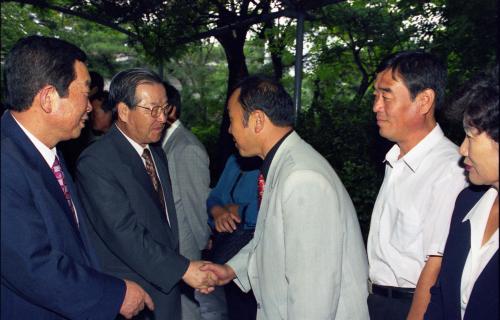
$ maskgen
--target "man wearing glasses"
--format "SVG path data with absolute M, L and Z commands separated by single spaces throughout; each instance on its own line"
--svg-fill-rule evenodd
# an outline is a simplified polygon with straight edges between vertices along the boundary
M 109 102 L 117 109 L 117 119 L 115 124 L 105 136 L 85 150 L 79 158 L 77 166 L 77 175 L 78 187 L 92 227 L 91 238 L 102 264 L 104 271 L 114 275 L 123 275 L 139 283 L 151 296 L 156 306 L 154 311 L 144 310 L 140 315 L 140 319 L 181 319 L 181 310 L 179 284 L 180 280 L 195 288 L 203 288 L 210 286 L 208 274 L 200 271 L 201 261 L 191 261 L 179 254 L 179 235 L 177 219 L 166 158 L 160 146 L 150 145 L 160 140 L 166 121 L 166 115 L 170 110 L 162 80 L 151 71 L 139 67 L 119 72 L 112 80 L 110 85 Z

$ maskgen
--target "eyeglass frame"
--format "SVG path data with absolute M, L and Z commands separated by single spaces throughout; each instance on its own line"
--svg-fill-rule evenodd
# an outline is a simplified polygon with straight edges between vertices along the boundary
M 145 109 L 150 110 L 150 113 L 151 117 L 156 118 L 158 118 L 159 117 L 161 113 L 157 113 L 159 114 L 155 116 L 154 113 L 155 111 L 153 110 L 157 110 L 159 109 L 163 110 L 163 114 L 166 116 L 171 111 L 174 106 L 174 105 L 168 103 L 163 106 L 155 106 L 151 108 L 142 106 L 141 105 L 137 105 L 133 108 L 138 107 Z

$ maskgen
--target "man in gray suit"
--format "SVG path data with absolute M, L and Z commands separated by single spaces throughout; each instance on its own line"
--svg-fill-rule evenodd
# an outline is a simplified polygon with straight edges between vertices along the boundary
M 209 157 L 203 145 L 180 121 L 181 103 L 181 98 L 177 89 L 168 83 L 164 83 L 170 108 L 167 124 L 169 126 L 162 141 L 162 147 L 167 157 L 170 176 L 179 229 L 179 250 L 182 255 L 192 260 L 201 260 L 201 253 L 206 247 L 211 232 L 207 222 L 206 202 L 210 189 Z M 225 301 L 223 291 L 218 290 L 209 296 L 201 295 L 188 286 L 183 285 L 181 291 L 182 320 L 221 319 L 226 312 Z M 217 295 L 218 291 L 223 293 Z
M 341 181 L 327 161 L 293 130 L 294 112 L 292 100 L 281 84 L 273 80 L 253 75 L 236 86 L 228 102 L 228 108 L 231 125 L 229 129 L 242 156 L 259 156 L 264 160 L 261 170 L 264 185 L 254 238 L 234 257 L 226 265 L 206 264 L 201 270 L 210 270 L 217 275 L 219 286 L 233 280 L 245 291 L 253 289 L 257 302 L 257 319 L 368 319 L 368 310 L 366 305 L 368 272 L 367 259 L 358 221 L 352 202 Z
M 160 78 L 148 69 L 135 68 L 123 71 L 114 76 L 110 85 L 110 103 L 117 108 L 118 117 L 114 126 L 100 139 L 84 150 L 77 163 L 77 178 L 79 191 L 91 225 L 91 239 L 105 272 L 133 280 L 140 284 L 151 296 L 155 304 L 155 312 L 143 311 L 137 319 L 181 319 L 181 309 L 179 283 L 182 280 L 192 287 L 202 287 L 210 284 L 208 275 L 198 270 L 202 262 L 186 258 L 179 254 L 179 233 L 176 213 L 169 176 L 167 160 L 161 148 L 154 144 L 160 140 L 166 120 L 168 105 L 164 87 Z

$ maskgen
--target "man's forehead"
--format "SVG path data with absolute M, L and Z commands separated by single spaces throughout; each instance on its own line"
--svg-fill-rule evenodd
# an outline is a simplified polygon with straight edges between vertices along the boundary
M 375 85 L 376 87 L 380 87 L 380 86 L 384 87 L 397 85 L 398 83 L 404 85 L 402 86 L 406 86 L 402 78 L 399 74 L 400 73 L 392 69 L 386 69 L 379 73 L 378 73 L 376 78 Z
M 140 83 L 136 86 L 135 93 L 135 98 L 137 103 L 143 103 L 149 104 L 162 105 L 168 103 L 168 99 L 167 98 L 165 89 L 163 84 L 154 82 L 144 82 Z
M 76 79 L 75 80 L 80 82 L 84 85 L 90 88 L 91 78 L 87 67 L 86 64 L 78 60 L 75 60 L 74 67 L 76 75 Z
M 238 105 L 239 107 L 239 99 L 240 91 L 242 91 L 238 88 L 232 93 L 229 99 L 228 108 L 232 105 Z

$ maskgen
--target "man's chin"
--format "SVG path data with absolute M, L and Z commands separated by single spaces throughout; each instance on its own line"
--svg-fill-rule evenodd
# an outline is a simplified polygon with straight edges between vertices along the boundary
M 162 136 L 161 131 L 160 133 L 151 135 L 151 137 L 149 138 L 151 138 L 149 143 L 154 143 L 158 142 L 161 138 Z
M 81 134 L 81 132 L 83 128 L 79 126 L 80 127 L 78 127 L 72 132 L 72 136 L 67 140 L 71 139 L 74 139 L 78 138 Z
M 248 158 L 248 157 L 252 157 L 256 155 L 250 154 L 239 148 L 237 148 L 240 155 L 240 156 Z

